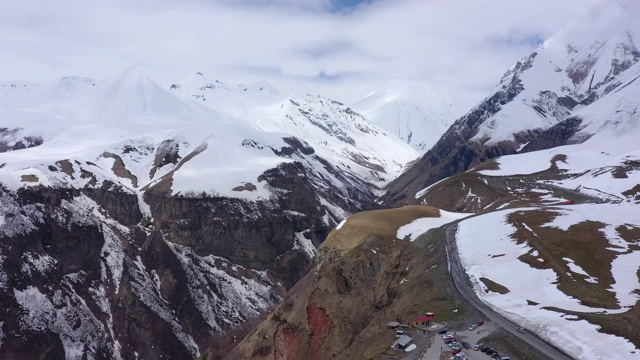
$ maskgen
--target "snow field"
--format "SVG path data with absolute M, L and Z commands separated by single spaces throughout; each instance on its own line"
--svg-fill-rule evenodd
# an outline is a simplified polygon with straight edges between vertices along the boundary
M 614 311 L 580 305 L 579 300 L 566 295 L 556 287 L 558 275 L 551 269 L 535 269 L 517 259 L 522 255 L 533 251 L 526 243 L 518 245 L 511 235 L 516 231 L 507 221 L 509 214 L 523 209 L 499 211 L 461 221 L 456 238 L 462 262 L 473 284 L 477 296 L 496 311 L 512 321 L 533 331 L 544 339 L 564 350 L 576 359 L 609 359 L 613 348 L 617 354 L 629 354 L 627 358 L 640 358 L 640 354 L 632 343 L 623 338 L 599 332 L 600 327 L 561 313 L 547 310 L 542 307 L 552 307 L 579 312 L 606 312 L 610 314 L 624 312 L 639 299 L 633 291 L 640 288 L 636 273 L 640 265 L 638 258 L 640 251 L 619 255 L 612 265 L 612 273 L 616 283 L 611 290 L 615 292 L 622 309 Z M 607 223 L 612 228 L 627 223 L 640 227 L 640 221 L 633 217 L 633 205 L 574 205 L 561 211 L 561 215 L 553 222 L 546 225 L 562 228 L 588 219 Z M 509 289 L 507 295 L 487 291 L 480 277 L 485 277 Z M 527 300 L 533 301 L 538 305 L 529 305 Z

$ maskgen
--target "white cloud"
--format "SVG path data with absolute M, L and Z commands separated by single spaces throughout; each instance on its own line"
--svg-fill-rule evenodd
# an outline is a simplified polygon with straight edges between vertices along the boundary
M 541 0 L 537 1 L 513 0 L 464 1 L 460 0 L 382 0 L 358 6 L 354 11 L 337 13 L 326 11 L 335 3 L 328 0 L 269 0 L 109 1 L 51 1 L 34 3 L 28 1 L 0 0 L 0 79 L 16 79 L 42 82 L 66 75 L 81 75 L 99 78 L 125 67 L 134 66 L 163 83 L 178 81 L 196 71 L 202 71 L 209 77 L 231 82 L 253 82 L 264 79 L 287 92 L 300 87 L 345 101 L 353 101 L 379 84 L 391 78 L 408 78 L 432 83 L 468 99 L 477 100 L 493 87 L 507 68 L 535 48 L 535 42 L 548 36 L 599 0 Z

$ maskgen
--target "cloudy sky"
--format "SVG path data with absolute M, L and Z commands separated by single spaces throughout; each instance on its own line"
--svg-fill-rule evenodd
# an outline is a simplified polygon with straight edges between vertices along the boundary
M 135 67 L 163 85 L 178 81 L 199 70 L 209 78 L 234 83 L 266 80 L 287 94 L 299 88 L 351 103 L 391 78 L 403 78 L 424 82 L 459 96 L 465 105 L 480 99 L 494 86 L 507 68 L 534 49 L 543 40 L 601 0 L 254 0 L 86 0 L 70 1 L 0 0 L 0 80 L 24 80 L 42 83 L 66 75 L 80 75 L 100 79 L 124 68 Z

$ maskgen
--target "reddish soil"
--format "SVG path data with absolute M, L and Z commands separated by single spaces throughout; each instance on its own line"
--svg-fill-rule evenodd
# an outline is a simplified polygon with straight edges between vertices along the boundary
M 307 317 L 308 325 L 311 331 L 310 348 L 309 347 L 308 359 L 320 359 L 321 357 L 322 348 L 330 332 L 332 325 L 331 321 L 325 310 L 317 306 L 313 294 L 310 298 L 307 308 Z
M 274 336 L 274 360 L 297 360 L 303 358 L 300 353 L 301 347 L 301 342 L 298 336 L 292 332 L 284 325 L 280 324 L 277 329 Z

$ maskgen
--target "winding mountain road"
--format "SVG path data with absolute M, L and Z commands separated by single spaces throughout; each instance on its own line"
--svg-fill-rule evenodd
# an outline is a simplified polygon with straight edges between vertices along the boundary
M 530 345 L 539 355 L 552 360 L 571 360 L 572 358 L 565 354 L 560 350 L 551 345 L 530 332 L 521 333 L 516 330 L 517 326 L 490 308 L 475 295 L 470 282 L 460 260 L 457 245 L 455 239 L 455 233 L 457 229 L 457 223 L 453 223 L 445 227 L 445 239 L 450 267 L 450 272 L 456 287 L 462 296 L 474 307 L 486 316 L 486 318 L 496 323 L 512 334 Z

